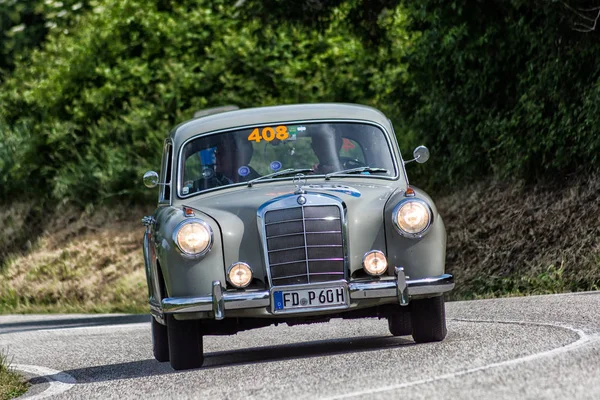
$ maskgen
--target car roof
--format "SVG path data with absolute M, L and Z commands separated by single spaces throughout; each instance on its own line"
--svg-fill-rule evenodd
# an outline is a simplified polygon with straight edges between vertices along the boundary
M 249 108 L 225 112 L 194 119 L 185 122 L 175 127 L 171 132 L 170 136 L 175 146 L 178 147 L 190 138 L 194 136 L 226 129 L 247 126 L 298 121 L 321 120 L 361 120 L 370 121 L 380 124 L 391 134 L 392 130 L 390 122 L 382 112 L 374 108 L 362 105 L 341 103 L 314 103 L 312 104 L 302 104 Z

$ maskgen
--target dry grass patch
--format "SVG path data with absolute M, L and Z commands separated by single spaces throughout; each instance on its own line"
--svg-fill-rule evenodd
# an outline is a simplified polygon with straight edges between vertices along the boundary
M 75 312 L 87 311 L 106 312 L 135 312 L 146 311 L 147 293 L 141 244 L 144 230 L 139 220 L 145 213 L 140 209 L 133 210 L 127 209 L 100 209 L 91 214 L 81 213 L 73 209 L 60 211 L 49 225 L 53 229 L 43 234 L 30 254 L 13 257 L 4 266 L 0 288 L 0 312 L 29 312 L 52 311 Z

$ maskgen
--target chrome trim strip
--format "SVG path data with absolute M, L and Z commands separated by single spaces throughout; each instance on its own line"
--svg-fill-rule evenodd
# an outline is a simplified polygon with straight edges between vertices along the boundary
M 305 234 L 326 234 L 337 233 L 341 233 L 341 231 L 321 231 L 317 232 L 299 232 L 286 234 L 270 236 L 269 235 L 268 239 L 280 238 L 281 237 L 295 236 Z
M 274 278 L 271 279 L 273 280 L 278 280 L 294 278 L 301 277 L 307 277 L 307 274 L 303 273 L 302 274 L 290 275 L 282 277 Z
M 266 307 L 270 306 L 269 291 L 246 291 L 244 292 L 222 292 L 222 298 L 225 310 L 255 308 Z M 162 304 L 164 314 L 198 312 L 207 312 L 213 310 L 213 301 L 211 295 L 196 297 L 175 297 L 163 299 Z
M 306 204 L 306 198 L 302 197 L 305 201 L 301 204 L 301 208 L 303 231 L 303 235 L 305 255 L 306 273 L 307 283 L 310 283 L 310 270 L 308 258 L 308 250 L 306 247 L 307 241 L 306 230 L 305 211 L 304 204 Z M 305 194 L 306 192 L 302 190 L 301 182 L 299 177 L 297 189 L 294 194 Z M 269 262 L 266 266 L 270 270 L 273 265 Z M 300 204 L 299 196 L 296 201 Z M 304 179 L 304 183 L 306 183 L 306 179 Z M 273 301 L 271 301 L 272 305 L 273 306 Z M 275 312 L 273 308 L 272 311 Z
M 281 263 L 271 263 L 270 266 L 275 266 L 293 264 L 304 262 L 306 262 L 307 263 L 307 267 L 308 269 L 308 262 L 315 261 L 344 261 L 344 258 L 334 258 L 316 259 L 312 259 L 306 258 L 305 260 L 301 260 L 285 262 Z M 308 270 L 307 271 L 307 273 L 311 273 Z
M 306 247 L 307 248 L 324 248 L 338 247 L 340 248 L 344 246 L 340 245 L 309 245 L 307 246 L 301 246 L 295 247 L 285 248 L 274 250 L 270 250 L 267 252 L 271 253 L 285 251 L 302 249 Z
M 166 324 L 161 306 L 157 303 L 151 300 L 150 303 L 150 311 L 152 316 L 160 323 L 164 325 Z
M 392 161 L 395 168 L 395 176 L 360 175 L 369 179 L 383 179 L 393 181 L 400 180 L 400 170 L 408 186 L 408 181 L 403 161 L 398 146 L 396 136 L 392 142 L 392 137 L 395 133 L 391 124 L 392 132 L 390 132 L 382 125 L 373 121 L 357 119 L 341 119 L 336 119 L 295 120 L 277 122 L 278 124 L 291 125 L 299 125 L 313 123 L 351 123 L 371 125 L 379 128 L 383 133 L 386 140 Z M 272 126 L 273 122 L 255 125 L 245 125 L 208 132 L 196 135 L 185 140 L 179 147 L 177 154 L 176 164 L 172 172 L 177 172 L 177 176 L 171 175 L 171 183 L 174 177 L 177 180 L 176 191 L 177 198 L 182 199 L 188 198 L 196 195 L 239 186 L 247 186 L 247 182 L 239 183 L 213 188 L 199 192 L 192 193 L 186 196 L 182 195 L 181 190 L 183 183 L 182 174 L 184 163 L 182 156 L 184 147 L 191 141 L 204 136 L 209 136 L 227 132 L 259 127 Z M 288 180 L 293 177 L 286 177 L 270 179 L 262 182 L 270 182 Z M 308 178 L 324 178 L 324 174 L 320 175 L 308 176 Z M 339 177 L 357 177 L 354 175 L 340 174 Z M 173 191 L 174 185 L 171 185 L 171 194 L 173 197 Z M 398 154 L 402 164 L 398 164 Z
M 286 223 L 290 222 L 311 221 L 335 221 L 340 220 L 340 218 L 334 217 L 333 218 L 329 217 L 321 217 L 319 218 L 315 217 L 311 217 L 313 218 L 296 219 L 292 219 L 281 221 L 268 223 L 264 226 L 269 226 Z
M 396 297 L 398 288 L 397 283 L 397 279 L 392 278 L 378 281 L 350 282 L 349 284 L 350 294 L 352 299 L 374 298 L 387 297 Z M 409 296 L 433 294 L 441 294 L 451 290 L 455 287 L 453 276 L 449 274 L 442 274 L 444 275 L 413 280 L 409 279 L 406 280 L 407 288 Z
M 398 278 L 391 279 L 366 281 L 354 281 L 347 283 L 348 291 L 350 300 L 355 300 L 379 298 L 398 298 Z M 223 291 L 221 300 L 216 302 L 222 305 L 222 310 L 258 308 L 271 306 L 271 291 L 267 290 L 259 291 L 237 291 L 233 292 Z M 450 273 L 437 276 L 411 280 L 406 280 L 408 296 L 441 294 L 454 289 L 454 279 Z M 205 312 L 213 311 L 213 295 L 196 297 L 166 298 L 162 300 L 163 314 Z M 330 287 L 342 282 L 346 283 L 346 280 L 340 280 L 308 285 L 287 285 L 273 287 L 292 291 L 294 287 Z

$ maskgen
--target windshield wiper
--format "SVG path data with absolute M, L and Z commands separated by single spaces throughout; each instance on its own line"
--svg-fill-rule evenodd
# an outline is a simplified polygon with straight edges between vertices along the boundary
M 247 182 L 247 186 L 250 187 L 256 182 L 264 179 L 277 177 L 290 174 L 299 173 L 311 172 L 314 170 L 310 168 L 289 168 L 279 171 L 253 179 Z
M 368 172 L 383 172 L 387 174 L 388 170 L 383 168 L 364 166 L 366 167 L 361 167 L 338 171 L 331 173 L 325 175 L 325 180 L 330 180 L 331 176 L 343 174 L 350 174 Z

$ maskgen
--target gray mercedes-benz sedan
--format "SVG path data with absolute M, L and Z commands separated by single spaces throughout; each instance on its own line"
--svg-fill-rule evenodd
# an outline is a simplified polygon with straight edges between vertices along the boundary
M 447 335 L 443 294 L 454 288 L 453 276 L 445 273 L 446 234 L 443 221 L 432 200 L 425 192 L 409 184 L 405 168 L 409 161 L 426 162 L 430 153 L 424 145 L 415 148 L 412 159 L 403 161 L 390 120 L 375 108 L 349 104 L 302 104 L 235 110 L 206 115 L 178 125 L 165 140 L 160 174 L 149 170 L 144 176 L 145 185 L 159 188 L 158 206 L 153 215 L 143 218 L 146 228 L 143 245 L 151 311 L 154 357 L 159 361 L 169 361 L 174 369 L 198 368 L 203 365 L 203 336 L 226 334 L 281 323 L 292 325 L 327 321 L 332 318 L 386 318 L 392 335 L 411 335 L 417 343 L 440 341 Z

